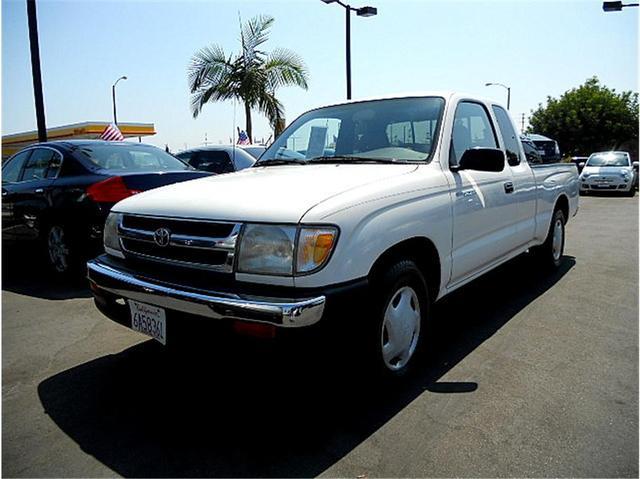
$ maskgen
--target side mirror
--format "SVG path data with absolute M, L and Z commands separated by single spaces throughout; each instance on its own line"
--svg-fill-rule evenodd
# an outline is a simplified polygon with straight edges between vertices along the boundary
M 639 167 L 639 163 L 638 161 L 634 161 L 632 164 L 635 169 L 637 170 Z
M 582 162 L 578 163 L 579 168 L 581 169 L 585 167 L 585 162 Z
M 465 151 L 457 166 L 452 168 L 454 170 L 473 170 L 493 172 L 502 172 L 505 166 L 505 156 L 502 150 L 491 148 L 472 148 Z

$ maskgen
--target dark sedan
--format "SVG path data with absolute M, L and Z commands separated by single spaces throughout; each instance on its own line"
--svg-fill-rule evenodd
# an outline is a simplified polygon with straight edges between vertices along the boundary
M 217 174 L 222 174 L 241 170 L 253 166 L 256 160 L 255 158 L 240 147 L 235 147 L 232 145 L 220 145 L 216 146 L 204 146 L 183 151 L 174 155 L 178 158 L 186 162 L 196 169 Z
M 116 202 L 142 191 L 174 183 L 202 177 L 209 174 L 196 171 L 184 162 L 153 146 L 137 143 L 88 140 L 75 140 L 41 143 L 28 147 L 7 160 L 2 167 L 2 240 L 8 242 L 39 241 L 48 260 L 55 271 L 63 274 L 80 267 L 85 259 L 100 252 L 103 226 L 108 212 Z

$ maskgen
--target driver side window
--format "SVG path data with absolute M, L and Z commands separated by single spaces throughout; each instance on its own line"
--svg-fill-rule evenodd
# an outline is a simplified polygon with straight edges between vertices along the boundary
M 498 148 L 494 129 L 487 112 L 484 107 L 480 104 L 472 102 L 460 102 L 456 109 L 450 149 L 450 164 L 457 165 L 466 150 L 477 147 L 492 148 Z

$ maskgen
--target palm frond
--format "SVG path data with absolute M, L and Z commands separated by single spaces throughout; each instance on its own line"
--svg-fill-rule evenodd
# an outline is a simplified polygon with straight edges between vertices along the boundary
M 259 46 L 267 41 L 269 30 L 275 21 L 274 18 L 268 15 L 260 15 L 250 19 L 241 26 L 241 40 L 244 60 L 246 65 L 252 65 L 259 57 L 264 55 L 264 52 L 257 50 Z
M 273 93 L 269 92 L 263 92 L 257 102 L 258 109 L 266 116 L 269 121 L 272 128 L 275 128 L 280 120 L 284 119 L 284 108 L 281 102 L 277 99 Z
M 220 82 L 222 78 L 230 73 L 233 68 L 233 63 L 231 57 L 227 58 L 221 46 L 215 44 L 200 50 L 192 57 L 188 67 L 188 79 L 190 91 L 193 93 L 206 84 L 215 84 Z
M 264 64 L 264 69 L 268 86 L 271 92 L 282 86 L 298 86 L 304 89 L 308 89 L 308 74 L 306 66 L 303 60 L 296 53 L 286 49 L 278 48 L 271 53 Z

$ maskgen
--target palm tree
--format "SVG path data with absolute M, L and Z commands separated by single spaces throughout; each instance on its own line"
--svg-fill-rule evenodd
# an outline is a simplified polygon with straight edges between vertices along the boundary
M 274 94 L 278 87 L 294 85 L 307 89 L 308 74 L 305 64 L 297 54 L 287 49 L 278 48 L 269 53 L 265 52 L 259 47 L 268 40 L 268 33 L 275 20 L 270 16 L 258 16 L 249 20 L 240 27 L 241 52 L 234 56 L 226 55 L 222 47 L 216 44 L 203 48 L 192 57 L 188 70 L 188 78 L 191 95 L 191 109 L 195 119 L 206 103 L 233 99 L 237 99 L 244 104 L 246 120 L 246 133 L 252 139 L 252 129 L 251 110 L 256 109 L 265 115 L 276 132 L 284 120 L 284 107 Z

